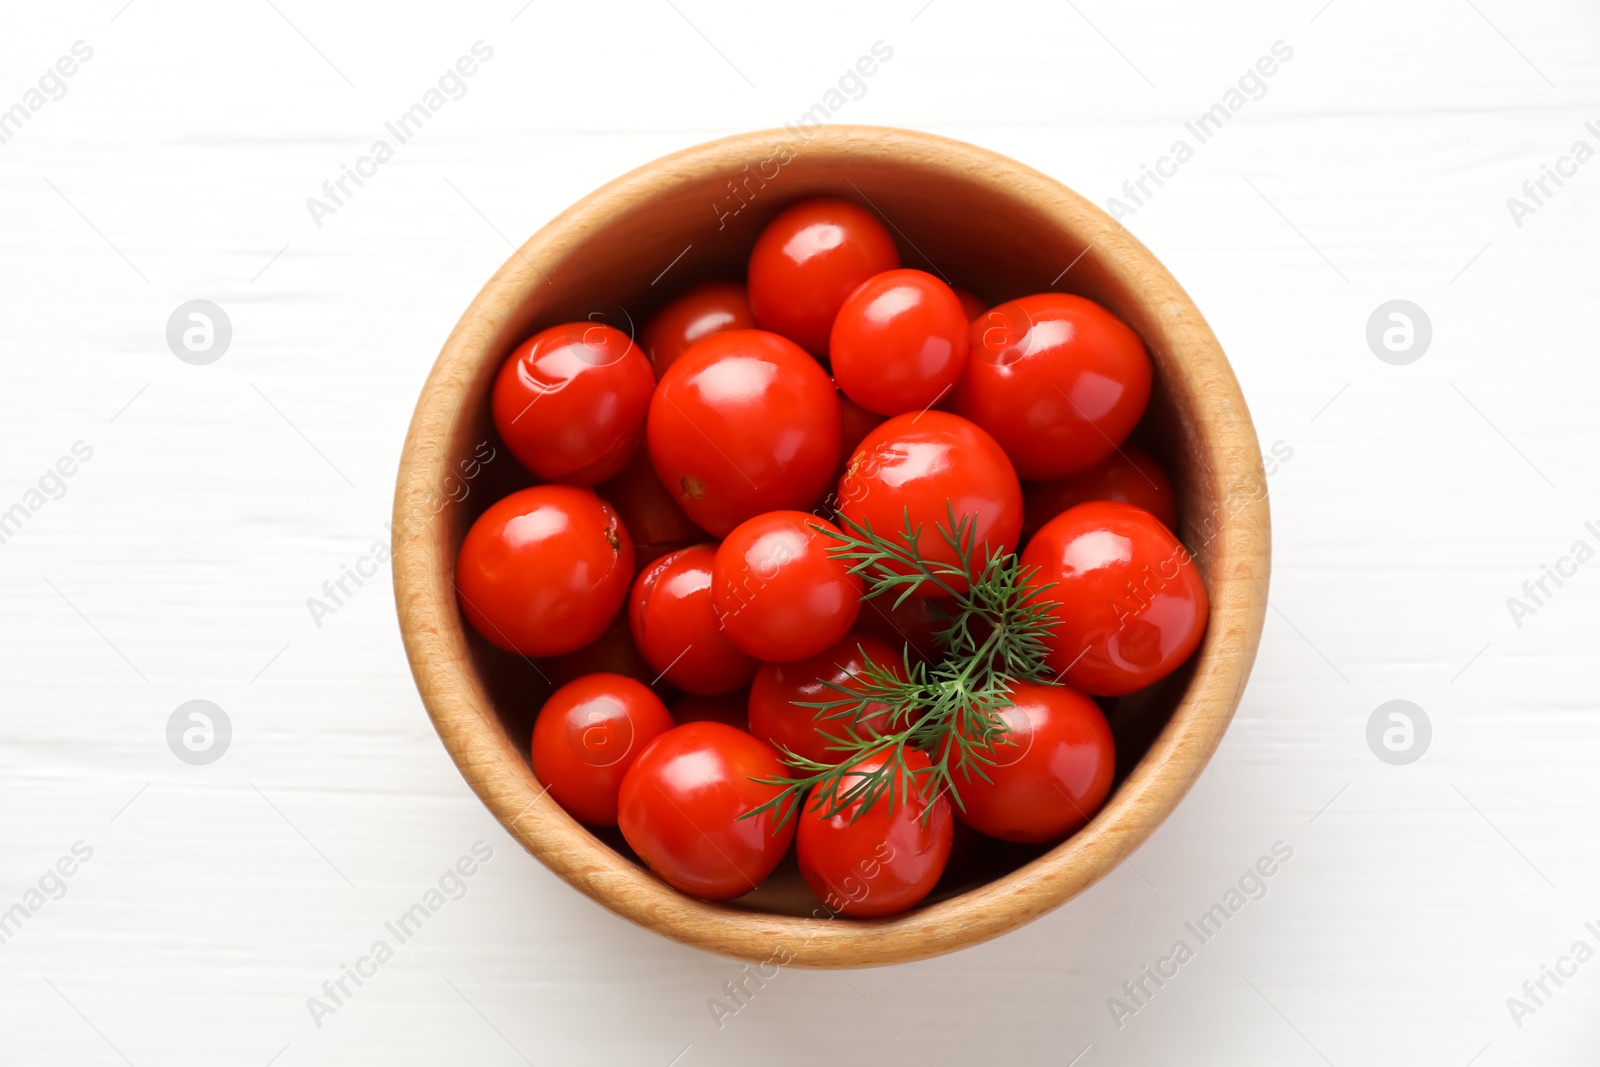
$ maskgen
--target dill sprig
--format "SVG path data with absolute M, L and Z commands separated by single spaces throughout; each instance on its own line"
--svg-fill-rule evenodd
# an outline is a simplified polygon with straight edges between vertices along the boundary
M 841 532 L 824 531 L 838 542 L 827 550 L 865 582 L 864 599 L 893 596 L 896 607 L 930 583 L 951 605 L 937 632 L 942 656 L 935 663 L 913 662 L 908 647 L 898 668 L 876 662 L 862 649 L 863 667 L 845 682 L 820 681 L 839 696 L 809 704 L 830 747 L 840 755 L 834 763 L 819 762 L 782 748 L 783 758 L 795 774 L 756 780 L 780 788 L 779 794 L 744 817 L 774 810 L 780 828 L 805 803 L 827 818 L 855 807 L 852 821 L 882 800 L 892 809 L 913 790 L 930 801 L 947 792 L 959 809 L 963 807 L 956 778 L 989 780 L 985 768 L 994 764 L 996 747 L 1014 744 L 997 710 L 1009 705 L 1012 684 L 1047 677 L 1045 642 L 1056 624 L 1040 594 L 1053 586 L 1030 586 L 1035 570 L 1022 568 L 1015 553 L 994 553 L 976 545 L 976 517 L 957 518 L 951 505 L 948 525 L 936 524 L 937 533 L 956 560 L 929 560 L 920 552 L 922 525 L 913 525 L 907 508 L 903 536 L 885 537 L 840 515 Z M 863 722 L 886 707 L 889 719 L 882 733 L 864 729 Z M 915 749 L 928 757 L 928 767 L 912 767 L 906 755 Z M 882 756 L 876 768 L 858 769 L 860 762 Z

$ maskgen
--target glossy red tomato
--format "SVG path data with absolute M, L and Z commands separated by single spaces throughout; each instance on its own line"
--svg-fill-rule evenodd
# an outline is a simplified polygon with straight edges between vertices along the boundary
M 834 318 L 850 293 L 870 276 L 899 267 L 899 257 L 892 236 L 872 212 L 852 202 L 834 198 L 818 198 L 794 204 L 775 217 L 760 234 L 749 260 L 748 289 L 752 311 L 762 328 L 784 335 L 819 357 L 826 354 Z
M 1022 566 L 1035 568 L 1034 585 L 1056 584 L 1039 595 L 1052 604 L 1057 625 L 1049 640 L 1049 665 L 1075 687 L 1098 696 L 1122 695 L 1144 688 L 1175 670 L 1196 650 L 1206 629 L 1208 610 L 1207 590 L 1188 550 L 1147 510 L 1117 502 L 1090 502 L 1076 506 L 1046 523 L 1021 554 Z
M 819 721 L 819 710 L 800 705 L 842 699 L 844 695 L 827 683 L 858 689 L 853 683 L 864 669 L 866 657 L 904 680 L 902 651 L 867 633 L 853 631 L 828 649 L 807 659 L 789 663 L 765 663 L 759 668 L 751 687 L 748 708 L 749 732 L 779 748 L 819 762 L 834 763 L 841 757 L 828 741 L 828 735 L 844 738 L 853 727 L 858 734 L 882 734 L 889 727 L 889 707 L 880 703 L 870 704 L 865 715 Z
M 709 695 L 732 692 L 749 683 L 759 664 L 734 644 L 720 624 L 713 606 L 713 562 L 716 550 L 710 545 L 699 545 L 671 553 L 642 568 L 634 585 L 630 601 L 629 620 L 634 640 L 647 663 L 674 685 L 690 693 Z
M 655 380 L 648 360 L 627 334 L 602 324 L 579 322 L 555 326 L 538 333 L 517 348 L 502 367 L 493 387 L 492 412 L 495 425 L 516 458 L 541 478 L 589 486 L 610 478 L 623 469 L 641 439 Z
M 648 416 L 648 444 L 655 468 L 665 488 L 696 523 L 719 538 L 743 521 L 768 510 L 811 508 L 828 489 L 839 462 L 840 418 L 837 390 L 823 368 L 792 342 L 766 331 L 742 330 L 716 334 L 695 344 L 676 361 L 660 382 Z
M 998 744 L 990 751 L 995 764 L 983 768 L 989 780 L 961 771 L 954 772 L 954 787 L 962 802 L 955 816 L 971 827 L 993 837 L 1016 842 L 1053 842 L 1082 827 L 1098 812 L 1109 794 L 1115 771 L 1115 747 L 1112 733 L 1103 713 L 1090 698 L 1066 686 L 1014 682 L 1012 690 L 1013 704 L 998 711 L 1007 728 L 1007 744 Z
M 647 745 L 675 725 L 660 699 L 642 683 L 618 674 L 590 674 L 561 687 L 547 700 L 535 721 L 532 739 L 532 760 L 535 773 L 561 807 L 579 821 L 596 825 L 614 825 L 617 821 L 619 792 L 626 773 Z
M 694 722 L 667 731 L 642 752 L 622 782 L 618 822 L 625 839 L 650 869 L 675 889 L 713 901 L 741 896 L 755 888 L 780 863 L 793 838 L 796 823 L 792 818 L 779 830 L 774 810 L 749 818 L 740 818 L 780 794 L 780 787 L 759 784 L 753 779 L 784 777 L 788 772 L 771 746 L 747 733 L 717 722 Z
M 746 521 L 729 533 L 716 551 L 711 573 L 714 609 L 729 640 L 746 653 L 768 662 L 790 662 L 810 657 L 834 644 L 847 632 L 858 614 L 863 582 L 846 564 L 828 555 L 839 529 L 827 521 L 800 511 L 771 511 Z
M 1057 478 L 1087 469 L 1111 454 L 1140 420 L 1151 392 L 1152 368 L 1143 343 L 1133 331 L 1099 304 L 1073 294 L 1044 293 L 1001 304 L 970 325 L 971 349 L 965 370 L 953 393 L 953 409 L 988 430 L 1005 449 L 1020 476 L 1029 479 Z
M 978 318 L 988 309 L 989 305 L 974 294 L 967 290 L 955 287 L 954 291 L 960 301 L 964 312 L 969 322 Z
M 814 797 L 808 799 L 808 809 L 800 816 L 796 836 L 796 851 L 801 873 L 811 890 L 833 910 L 855 917 L 881 917 L 906 910 L 925 898 L 941 877 L 952 849 L 953 824 L 950 801 L 945 796 L 934 797 L 930 805 L 920 785 L 911 784 L 892 804 L 886 795 L 862 813 L 860 800 L 834 816 L 823 817 L 824 806 Z M 874 755 L 854 765 L 864 774 L 883 766 L 885 755 Z M 927 757 L 914 749 L 906 754 L 906 762 L 913 771 L 929 766 Z M 847 775 L 841 793 L 856 780 Z
M 555 686 L 562 686 L 587 675 L 605 673 L 622 675 L 649 685 L 657 678 L 660 672 L 650 667 L 637 648 L 632 638 L 629 622 L 625 612 L 619 612 L 618 616 L 601 636 L 578 650 L 542 660 L 538 668 Z M 671 692 L 670 686 L 652 686 L 661 696 L 661 691 Z
M 1171 530 L 1177 530 L 1176 500 L 1170 480 L 1155 459 L 1135 445 L 1124 444 L 1118 450 L 1095 466 L 1077 474 L 1049 481 L 1024 483 L 1024 522 L 1022 538 L 1025 544 L 1041 526 L 1060 513 L 1078 504 L 1095 500 L 1105 500 L 1133 504 L 1150 512 Z
M 646 447 L 639 447 L 623 471 L 608 481 L 596 487 L 596 492 L 616 510 L 634 542 L 636 561 L 640 566 L 666 553 L 704 540 L 704 531 L 687 516 L 659 481 Z
M 856 288 L 841 306 L 832 328 L 828 353 L 835 381 L 847 396 L 869 410 L 885 416 L 926 409 L 947 394 L 961 376 L 968 354 L 968 319 L 955 292 L 939 278 L 920 270 L 898 269 L 875 275 Z
M 683 693 L 672 702 L 670 709 L 674 721 L 680 725 L 692 722 L 717 722 L 743 730 L 747 730 L 749 689 L 740 689 L 731 693 L 709 696 Z
M 657 379 L 694 343 L 716 333 L 729 330 L 755 328 L 756 324 L 744 286 L 735 281 L 707 281 L 692 288 L 656 313 L 645 325 L 641 333 L 641 341 L 654 366 Z
M 588 489 L 546 484 L 522 490 L 492 504 L 472 526 L 463 541 L 456 567 L 456 588 L 464 615 L 479 633 L 500 648 L 534 657 L 552 656 L 577 650 L 595 640 L 610 626 L 627 594 L 635 565 L 631 539 L 612 508 Z
M 958 557 L 937 531 L 940 526 L 949 529 L 951 508 L 958 523 L 971 515 L 976 561 L 984 558 L 984 545 L 993 555 L 1008 552 L 1016 545 L 1022 522 L 1022 492 L 1015 470 L 993 437 L 966 419 L 938 410 L 893 416 L 866 437 L 851 458 L 838 490 L 840 515 L 880 536 L 910 547 L 905 531 L 908 512 L 912 530 L 922 527 L 916 546 L 923 560 L 955 566 Z M 945 592 L 928 581 L 917 588 L 918 596 L 943 596 Z M 959 592 L 967 586 L 964 579 L 952 578 L 948 583 Z

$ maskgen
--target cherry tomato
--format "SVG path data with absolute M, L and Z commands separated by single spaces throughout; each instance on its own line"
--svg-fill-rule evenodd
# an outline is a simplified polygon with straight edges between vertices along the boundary
M 1060 513 L 1080 503 L 1096 500 L 1106 500 L 1132 504 L 1149 511 L 1171 531 L 1177 528 L 1177 506 L 1171 482 L 1158 463 L 1147 452 L 1125 443 L 1120 449 L 1095 466 L 1077 474 L 1049 481 L 1024 483 L 1024 522 L 1022 538 L 1025 544 L 1041 526 Z
M 910 547 L 906 526 L 908 512 L 912 531 L 922 527 L 916 548 L 925 561 L 955 566 L 959 557 L 938 532 L 939 526 L 949 530 L 951 509 L 958 525 L 971 516 L 975 562 L 981 563 L 986 553 L 1003 554 L 1016 545 L 1022 521 L 1022 491 L 1014 469 L 995 439 L 970 421 L 939 410 L 892 417 L 865 438 L 850 460 L 838 490 L 840 515 L 888 540 Z M 918 596 L 943 596 L 945 591 L 926 581 L 915 590 Z M 958 592 L 966 588 L 964 579 L 950 578 L 947 583 Z
M 492 407 L 494 423 L 517 460 L 541 478 L 590 486 L 616 475 L 627 463 L 642 435 L 655 380 L 648 360 L 627 335 L 611 327 L 595 323 L 579 322 L 555 326 L 538 333 L 518 347 L 503 365 L 493 386 Z
M 660 378 L 685 350 L 701 339 L 727 330 L 756 328 L 744 285 L 730 281 L 708 281 L 692 288 L 656 313 L 645 325 L 641 333 L 641 342 L 654 366 L 656 377 Z
M 841 393 L 839 397 L 841 417 L 841 463 L 846 462 L 865 436 L 884 421 L 884 416 L 871 412 L 857 404 Z
M 621 675 L 650 685 L 661 673 L 646 662 L 634 643 L 626 613 L 619 612 L 618 616 L 599 638 L 575 651 L 542 660 L 539 666 L 541 672 L 556 686 L 562 686 L 590 674 L 606 673 Z
M 626 773 L 649 743 L 672 728 L 674 723 L 660 699 L 640 682 L 617 674 L 600 673 L 584 676 L 559 688 L 544 704 L 533 726 L 532 757 L 534 772 L 552 796 L 574 818 L 593 825 L 616 825 L 619 793 Z
M 683 511 L 658 480 L 647 448 L 640 447 L 620 474 L 595 488 L 597 493 L 614 507 L 634 542 L 637 562 L 640 566 L 670 551 L 697 543 L 704 539 L 704 532 Z
M 731 693 L 707 696 L 686 693 L 679 696 L 672 704 L 670 709 L 675 723 L 682 724 L 705 721 L 717 722 L 743 730 L 747 730 L 749 689 L 740 689 Z
M 1097 501 L 1077 505 L 1046 523 L 1021 554 L 1022 566 L 1037 568 L 1033 585 L 1056 584 L 1039 595 L 1050 604 L 1058 625 L 1047 640 L 1049 665 L 1072 685 L 1096 696 L 1118 696 L 1144 688 L 1178 668 L 1198 647 L 1207 625 L 1208 601 L 1205 585 L 1189 552 L 1155 516 L 1141 508 L 1122 503 Z
M 724 536 L 742 521 L 769 510 L 812 507 L 828 488 L 839 462 L 840 420 L 837 390 L 820 365 L 792 342 L 766 331 L 742 330 L 716 334 L 693 345 L 665 374 L 651 403 L 648 421 L 648 446 L 661 483 L 695 522 L 715 536 Z
M 835 379 L 843 393 L 868 410 L 887 416 L 928 408 L 951 390 L 961 376 L 968 354 L 968 319 L 956 294 L 942 280 L 920 270 L 898 269 L 875 275 L 856 288 L 846 299 L 833 323 L 828 352 Z
M 859 799 L 839 814 L 824 817 L 820 798 L 811 797 L 807 811 L 800 816 L 796 836 L 796 851 L 801 873 L 810 889 L 832 909 L 857 918 L 880 917 L 904 911 L 922 901 L 940 880 L 950 854 L 954 827 L 949 798 L 937 795 L 930 805 L 919 784 L 908 783 L 906 791 L 897 794 L 891 807 L 889 796 L 880 797 L 863 813 Z M 887 756 L 879 753 L 853 765 L 864 774 L 882 766 Z M 906 752 L 906 763 L 913 771 L 930 766 L 926 755 L 914 750 Z M 855 776 L 847 775 L 839 791 L 848 789 Z
M 826 355 L 834 318 L 850 293 L 873 275 L 899 267 L 899 257 L 892 236 L 872 212 L 852 202 L 834 198 L 818 198 L 797 203 L 778 214 L 761 233 L 750 256 L 748 275 L 750 305 L 760 326 L 785 336 L 819 357 Z
M 788 772 L 771 746 L 749 734 L 717 722 L 695 722 L 675 727 L 655 739 L 639 756 L 621 784 L 618 824 L 627 842 L 652 871 L 677 890 L 706 899 L 731 899 L 753 890 L 781 861 L 795 835 L 795 819 L 778 828 L 774 809 L 750 818 L 740 818 L 781 793 L 777 786 L 759 784 L 753 779 L 784 777 Z
M 996 710 L 1007 726 L 1006 743 L 996 744 L 989 753 L 995 764 L 982 767 L 989 781 L 963 770 L 954 771 L 954 787 L 961 801 L 955 817 L 988 836 L 1016 842 L 1051 842 L 1081 828 L 1098 812 L 1109 794 L 1115 774 L 1114 738 L 1103 713 L 1091 699 L 1068 686 L 1013 682 L 1011 705 Z
M 989 305 L 974 294 L 967 290 L 958 287 L 953 290 L 960 301 L 964 314 L 969 322 L 978 318 L 988 309 Z
M 939 612 L 942 602 L 936 599 L 912 596 L 896 604 L 897 595 L 863 599 L 855 627 L 879 638 L 896 649 L 910 647 L 913 661 L 931 662 L 941 657 L 942 651 L 939 641 L 939 633 L 949 615 L 953 613 L 953 603 L 944 606 L 952 609 L 942 616 Z
M 711 695 L 731 692 L 749 683 L 759 664 L 732 642 L 719 621 L 713 606 L 713 562 L 716 550 L 710 545 L 700 545 L 672 552 L 643 568 L 634 584 L 630 602 L 629 620 L 634 640 L 647 663 L 677 687 L 693 694 Z
M 716 550 L 712 571 L 713 606 L 729 641 L 748 654 L 769 662 L 790 662 L 810 657 L 834 644 L 847 632 L 858 614 L 863 582 L 845 563 L 828 555 L 839 529 L 824 519 L 799 511 L 772 511 L 746 521 L 731 532 Z
M 829 744 L 828 735 L 844 738 L 853 727 L 858 734 L 883 734 L 889 726 L 889 707 L 880 703 L 870 704 L 863 716 L 818 720 L 819 710 L 801 705 L 844 698 L 842 693 L 827 683 L 849 687 L 865 668 L 866 657 L 904 681 L 902 652 L 874 636 L 856 630 L 817 655 L 792 663 L 765 663 L 759 668 L 751 687 L 748 708 L 748 727 L 751 733 L 777 747 L 818 762 L 837 763 L 840 754 Z
M 1112 453 L 1139 421 L 1149 397 L 1153 370 L 1143 343 L 1133 331 L 1099 304 L 1073 294 L 1044 293 L 1001 304 L 970 325 L 971 349 L 964 374 L 953 392 L 954 410 L 982 426 L 1000 442 L 1021 477 L 1032 479 L 1056 478 L 1086 470 Z
M 634 566 L 633 544 L 613 509 L 588 489 L 545 484 L 518 491 L 490 506 L 468 531 L 457 559 L 456 586 L 463 613 L 479 633 L 498 647 L 534 658 L 572 652 L 594 641 L 608 628 L 626 597 Z

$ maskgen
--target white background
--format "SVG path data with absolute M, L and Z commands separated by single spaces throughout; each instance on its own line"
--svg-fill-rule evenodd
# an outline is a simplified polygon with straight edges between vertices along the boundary
M 1587 165 L 1519 228 L 1505 202 L 1600 119 L 1600 10 L 1573 2 L 1313 0 L 1219 4 L 812 3 L 778 13 L 718 0 L 644 0 L 622 12 L 545 0 L 397 6 L 104 0 L 7 6 L 0 29 L 0 108 L 12 104 L 79 39 L 95 54 L 0 152 L 0 511 L 81 439 L 94 455 L 0 552 L 0 910 L 11 906 L 78 840 L 94 854 L 0 951 L 0 1062 L 22 1064 L 963 1064 L 1592 1064 L 1600 1054 L 1600 960 L 1588 963 L 1518 1028 L 1505 1002 L 1600 920 L 1595 665 L 1600 562 L 1582 570 L 1517 627 L 1505 603 L 1600 520 L 1594 322 L 1600 161 Z M 834 119 L 928 129 L 1010 154 L 1104 203 L 1280 39 L 1294 58 L 1127 223 L 1188 288 L 1230 353 L 1264 442 L 1293 449 L 1272 479 L 1273 604 L 1253 679 L 1223 746 L 1186 803 L 1132 860 L 1072 904 L 1005 938 L 932 962 L 859 973 L 785 972 L 719 1030 L 705 1006 L 740 965 L 667 942 L 589 903 L 515 846 L 472 797 L 430 728 L 404 663 L 386 570 L 317 627 L 305 602 L 384 537 L 400 440 L 425 373 L 456 318 L 509 249 L 593 186 L 660 154 L 724 134 L 797 120 L 879 39 L 894 55 Z M 304 204 L 480 38 L 495 50 L 468 88 L 319 229 Z M 1119 1030 L 1106 1002 L 1281 839 L 1295 854 L 1253 902 Z M 318 1029 L 305 1004 L 480 838 L 495 856 L 412 942 Z M 233 321 L 232 348 L 209 367 L 180 363 L 163 338 L 172 309 L 195 297 L 217 301 Z M 1432 347 L 1407 367 L 1379 362 L 1364 340 L 1368 315 L 1394 297 L 1416 301 L 1432 319 Z M 1434 740 L 1419 763 L 1386 766 L 1366 746 L 1368 715 L 1395 697 L 1425 708 Z M 222 760 L 193 768 L 167 749 L 168 715 L 197 697 L 223 706 L 235 733 Z

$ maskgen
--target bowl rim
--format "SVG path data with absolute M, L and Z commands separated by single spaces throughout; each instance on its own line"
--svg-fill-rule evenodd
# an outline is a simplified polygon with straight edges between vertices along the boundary
M 808 967 L 874 966 L 933 957 L 1007 933 L 1061 905 L 1110 873 L 1153 833 L 1193 785 L 1223 737 L 1249 676 L 1266 614 L 1270 527 L 1261 452 L 1242 393 L 1220 345 L 1188 295 L 1152 253 L 1100 208 L 1047 175 L 993 151 L 932 134 L 890 127 L 831 125 L 810 129 L 802 151 L 898 157 L 952 171 L 1058 219 L 1062 227 L 1090 241 L 1105 269 L 1152 306 L 1169 361 L 1181 363 L 1199 416 L 1195 427 L 1215 499 L 1229 504 L 1207 574 L 1212 618 L 1185 691 L 1157 738 L 1089 825 L 1038 858 L 980 887 L 893 918 L 865 920 L 755 912 L 684 896 L 607 846 L 546 797 L 529 764 L 511 744 L 469 659 L 454 590 L 442 512 L 408 522 L 447 473 L 465 422 L 459 399 L 546 266 L 572 253 L 594 227 L 657 196 L 662 185 L 721 176 L 800 132 L 788 129 L 751 131 L 692 146 L 642 165 L 589 193 L 533 234 L 486 283 L 449 335 L 422 388 L 402 451 L 396 485 L 392 542 L 394 592 L 403 644 L 424 706 L 461 774 L 510 835 L 565 881 L 615 913 L 675 940 L 737 958 Z

